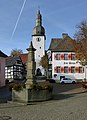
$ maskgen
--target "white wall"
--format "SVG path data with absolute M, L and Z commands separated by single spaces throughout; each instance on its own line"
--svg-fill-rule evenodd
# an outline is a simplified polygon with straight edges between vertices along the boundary
M 43 36 L 33 36 L 32 40 L 33 46 L 36 50 L 35 53 L 35 60 L 40 60 L 41 58 L 45 53 L 45 37 Z M 36 39 L 36 38 L 40 38 L 42 40 L 38 42 Z M 39 57 L 39 55 L 40 55 L 40 56 Z
M 84 79 L 85 75 L 85 73 L 55 73 L 54 71 L 54 67 L 58 66 L 65 67 L 65 66 L 69 67 L 73 66 L 71 67 L 80 67 L 81 66 L 79 62 L 76 60 L 55 60 L 54 58 L 54 54 L 57 53 L 61 53 L 65 54 L 66 53 L 66 54 L 70 53 L 75 54 L 73 52 L 53 52 L 52 55 L 52 78 L 58 80 L 60 80 L 60 76 L 71 77 L 69 78 L 81 79 L 79 80 Z M 56 78 L 54 78 L 54 74 L 57 74 Z
M 44 54 L 45 56 L 45 36 L 33 36 L 32 39 L 33 47 L 36 49 L 35 54 L 35 59 L 36 65 L 36 69 L 39 68 L 41 69 L 42 74 L 44 74 L 44 72 L 42 71 L 44 71 L 42 67 L 40 65 L 41 56 L 42 58 Z M 38 42 L 37 39 L 38 38 L 42 39 Z

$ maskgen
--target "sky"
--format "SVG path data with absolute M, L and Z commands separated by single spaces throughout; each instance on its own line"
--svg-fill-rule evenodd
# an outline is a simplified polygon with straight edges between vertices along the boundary
M 80 24 L 82 20 L 87 20 L 87 0 L 0 0 L 0 50 L 5 53 L 5 54 L 10 55 L 11 50 L 16 48 L 19 49 L 23 50 L 24 53 L 27 53 L 26 48 L 28 48 L 32 39 L 32 33 L 34 26 L 35 28 L 36 20 L 36 16 L 38 8 L 38 6 L 40 7 L 40 11 L 42 16 L 42 25 L 44 26 L 46 35 L 46 50 L 48 49 L 52 38 L 62 38 L 62 33 L 68 33 L 68 34 L 72 39 L 74 35 L 77 29 L 76 30 L 76 25 Z

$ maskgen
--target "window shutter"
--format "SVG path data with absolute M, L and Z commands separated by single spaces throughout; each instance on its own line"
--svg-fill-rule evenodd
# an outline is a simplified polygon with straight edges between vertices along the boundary
M 54 67 L 54 73 L 57 73 L 57 67 Z
M 79 71 L 79 67 L 75 67 L 75 72 L 78 73 Z
M 54 54 L 54 58 L 56 61 L 57 57 L 57 54 Z
M 68 67 L 68 72 L 71 73 L 71 67 Z
M 75 58 L 74 56 L 75 60 L 77 59 L 77 55 L 75 53 Z
M 68 59 L 71 60 L 71 54 L 68 54 Z
M 64 67 L 61 67 L 61 72 L 64 73 Z
M 64 54 L 61 54 L 60 57 L 61 60 L 64 60 Z
M 82 72 L 84 73 L 84 68 L 83 66 Z

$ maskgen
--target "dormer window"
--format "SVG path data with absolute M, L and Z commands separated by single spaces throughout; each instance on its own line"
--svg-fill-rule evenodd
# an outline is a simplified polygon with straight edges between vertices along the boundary
M 17 64 L 21 64 L 21 61 L 19 60 L 17 60 Z

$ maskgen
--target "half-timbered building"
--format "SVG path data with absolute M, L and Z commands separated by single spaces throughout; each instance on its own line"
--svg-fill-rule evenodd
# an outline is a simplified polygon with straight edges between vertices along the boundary
M 15 56 L 11 57 L 12 56 L 6 58 L 5 72 L 5 78 L 10 81 L 17 80 L 23 80 L 24 78 L 24 66 L 22 61 L 20 57 L 21 56 Z

